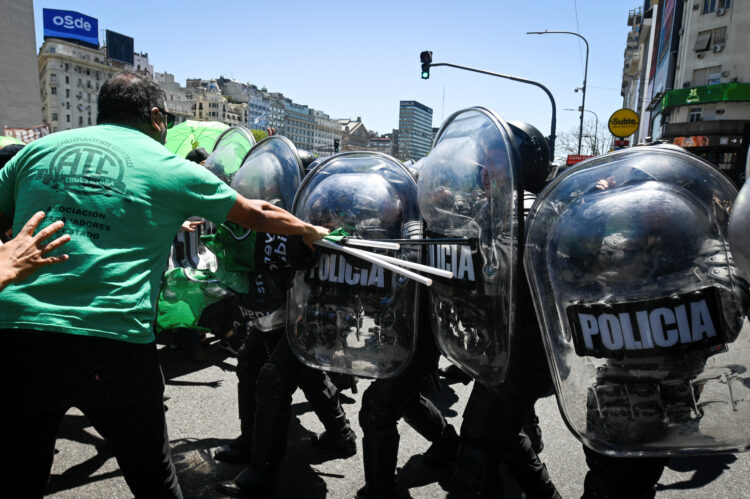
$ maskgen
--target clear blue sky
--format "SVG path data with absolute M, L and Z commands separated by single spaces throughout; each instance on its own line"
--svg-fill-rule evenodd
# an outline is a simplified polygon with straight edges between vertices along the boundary
M 279 91 L 297 102 L 325 111 L 333 118 L 361 117 L 367 128 L 384 134 L 398 127 L 399 100 L 416 100 L 434 109 L 433 126 L 438 126 L 454 111 L 475 105 L 490 107 L 508 120 L 524 120 L 548 134 L 551 108 L 547 96 L 534 86 L 448 68 L 433 68 L 429 81 L 420 79 L 419 52 L 432 49 L 435 61 L 465 65 L 539 81 L 551 90 L 558 105 L 557 133 L 577 130 L 579 114 L 562 109 L 579 107 L 582 95 L 573 91 L 583 83 L 585 45 L 572 35 L 526 35 L 526 31 L 561 30 L 578 32 L 588 39 L 590 47 L 587 108 L 598 114 L 602 127 L 611 113 L 622 106 L 620 93 L 628 11 L 642 4 L 642 0 L 466 0 L 459 2 L 409 0 L 372 2 L 291 0 L 284 2 L 237 0 L 216 2 L 168 1 L 34 0 L 37 46 L 42 44 L 42 8 L 74 10 L 99 19 L 99 30 L 109 29 L 134 37 L 136 51 L 147 52 L 156 71 L 170 71 L 183 86 L 187 77 L 230 77 Z

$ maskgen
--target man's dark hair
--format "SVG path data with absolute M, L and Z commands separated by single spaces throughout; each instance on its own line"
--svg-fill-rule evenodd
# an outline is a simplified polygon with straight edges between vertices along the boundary
M 102 85 L 98 98 L 97 124 L 108 123 L 130 124 L 144 126 L 150 122 L 150 110 L 155 107 L 164 110 L 165 95 L 163 90 L 153 81 L 133 72 L 122 72 L 109 79 Z
M 13 157 L 16 154 L 24 147 L 24 144 L 9 144 L 4 147 L 0 147 L 0 169 L 2 169 Z

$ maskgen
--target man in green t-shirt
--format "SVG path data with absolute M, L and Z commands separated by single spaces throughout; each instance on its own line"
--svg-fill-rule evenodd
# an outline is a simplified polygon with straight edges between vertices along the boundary
M 9 285 L 0 295 L 0 347 L 11 354 L 1 368 L 5 424 L 0 425 L 0 438 L 4 443 L 0 477 L 25 488 L 27 495 L 42 496 L 49 475 L 56 436 L 63 415 L 72 406 L 78 407 L 109 444 L 135 497 L 181 497 L 168 443 L 162 398 L 164 385 L 154 343 L 153 324 L 161 276 L 173 236 L 187 217 L 197 215 L 219 224 L 227 220 L 258 231 L 301 236 L 309 246 L 329 231 L 306 223 L 270 203 L 242 197 L 202 167 L 171 154 L 163 147 L 171 115 L 165 109 L 163 91 L 153 82 L 133 73 L 121 73 L 104 83 L 98 97 L 98 126 L 54 133 L 29 144 L 0 171 L 0 232 L 12 225 L 15 234 L 35 212 L 46 211 L 45 223 L 65 222 L 61 231 L 72 236 L 66 247 L 70 258 L 23 282 Z

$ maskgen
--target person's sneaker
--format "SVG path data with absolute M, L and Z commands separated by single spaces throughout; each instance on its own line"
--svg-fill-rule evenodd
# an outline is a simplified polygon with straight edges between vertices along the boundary
M 321 434 L 314 436 L 311 441 L 313 447 L 343 458 L 347 458 L 355 455 L 357 451 L 356 440 L 356 435 L 347 424 L 342 430 L 334 432 L 325 431 Z
M 542 438 L 542 431 L 539 425 L 539 420 L 536 414 L 534 413 L 527 419 L 523 426 L 523 430 L 531 441 L 532 448 L 537 454 L 541 453 L 544 448 L 544 444 Z
M 459 438 L 453 426 L 447 425 L 440 440 L 433 443 L 423 455 L 424 462 L 434 468 L 446 468 L 455 462 L 457 456 L 459 444 Z
M 240 348 L 243 343 L 242 339 L 233 335 L 227 338 L 221 339 L 218 346 L 232 355 L 236 357 L 239 353 Z

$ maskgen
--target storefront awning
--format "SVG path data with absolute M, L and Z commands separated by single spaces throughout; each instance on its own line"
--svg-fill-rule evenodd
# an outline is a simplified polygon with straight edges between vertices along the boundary
M 728 83 L 673 90 L 666 91 L 661 102 L 661 109 L 680 106 L 707 103 L 739 101 L 750 101 L 750 83 Z

